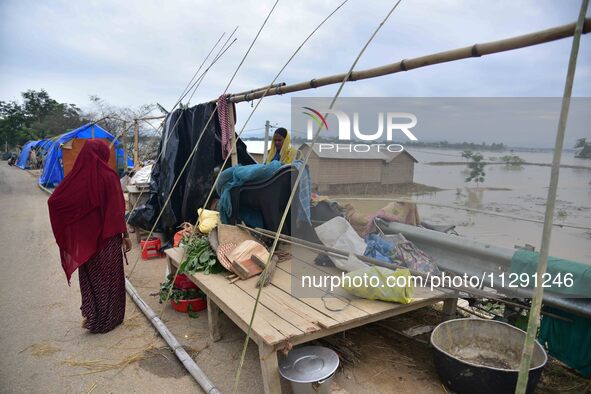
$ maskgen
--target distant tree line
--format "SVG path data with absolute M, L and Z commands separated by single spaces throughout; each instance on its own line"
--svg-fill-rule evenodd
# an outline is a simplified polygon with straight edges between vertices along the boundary
M 487 144 L 485 141 L 480 144 L 465 142 L 457 143 L 445 141 L 434 142 L 414 141 L 397 141 L 397 143 L 401 143 L 406 147 L 425 147 L 446 149 L 465 150 L 496 151 L 503 151 L 509 148 L 504 143 L 495 143 Z M 317 141 L 320 143 L 344 143 L 336 137 L 324 137 L 320 136 Z M 294 136 L 292 134 L 291 142 L 300 143 L 309 142 L 306 138 L 300 135 Z M 249 137 L 248 140 L 263 140 L 263 137 Z M 389 143 L 382 139 L 381 141 L 376 141 L 376 143 Z
M 23 144 L 30 140 L 48 138 L 58 135 L 88 122 L 84 117 L 81 110 L 75 104 L 61 103 L 52 98 L 44 89 L 39 91 L 31 90 L 21 93 L 22 102 L 14 101 L 0 101 L 0 137 L 2 145 L 6 144 L 11 147 Z
M 133 125 L 134 119 L 139 119 L 148 115 L 157 107 L 152 104 L 142 105 L 136 108 L 113 106 L 94 94 L 90 96 L 90 107 L 83 111 L 75 104 L 61 103 L 51 97 L 47 91 L 43 90 L 27 90 L 21 94 L 21 101 L 0 101 L 0 146 L 4 147 L 13 148 L 24 145 L 27 141 L 56 137 L 90 122 L 96 122 L 112 134 L 121 138 L 121 134 L 126 130 L 129 157 L 133 156 Z M 142 160 L 155 159 L 161 133 L 161 129 L 153 123 L 139 121 L 139 155 Z
M 456 143 L 445 141 L 434 142 L 414 141 L 403 142 L 403 146 L 422 147 L 426 147 L 447 149 L 468 150 L 496 151 L 502 151 L 507 149 L 507 146 L 502 143 L 495 143 L 487 144 L 485 141 L 480 144 L 466 142 Z

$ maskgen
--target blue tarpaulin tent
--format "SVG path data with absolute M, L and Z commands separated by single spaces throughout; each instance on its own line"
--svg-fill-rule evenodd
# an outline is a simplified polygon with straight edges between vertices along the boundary
M 19 156 L 16 164 L 19 168 L 23 169 L 27 169 L 28 168 L 27 164 L 29 157 L 29 156 L 31 149 L 35 147 L 37 143 L 41 142 L 39 141 L 30 141 L 25 144 Z
M 35 146 L 35 148 L 39 150 L 42 156 L 44 157 L 46 156 L 49 149 L 53 143 L 53 140 L 49 139 L 43 139 L 38 142 Z
M 38 183 L 46 187 L 54 187 L 58 185 L 64 177 L 62 162 L 62 145 L 75 138 L 82 139 L 88 139 L 93 138 L 93 132 L 95 138 L 105 139 L 112 141 L 114 136 L 96 124 L 89 123 L 74 130 L 60 136 L 56 139 L 48 150 L 45 160 L 43 172 L 39 178 Z M 118 163 L 123 160 L 123 150 L 119 141 L 115 141 L 115 149 Z M 128 167 L 133 167 L 133 161 L 128 157 Z

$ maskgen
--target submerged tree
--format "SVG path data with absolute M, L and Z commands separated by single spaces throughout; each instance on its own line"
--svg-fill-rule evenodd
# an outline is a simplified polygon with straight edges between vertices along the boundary
M 481 160 L 483 160 L 483 156 L 479 153 L 475 153 L 470 156 L 471 161 L 468 164 L 468 168 L 470 172 L 468 177 L 465 180 L 465 182 L 469 182 L 474 181 L 478 189 L 479 183 L 484 182 L 485 176 L 486 175 L 484 171 L 485 163 Z
M 579 150 L 576 152 L 575 157 L 580 158 L 591 158 L 591 143 L 586 140 L 588 139 L 584 138 L 581 138 L 576 141 L 574 148 Z
M 518 168 L 520 168 L 525 162 L 525 160 L 520 157 L 520 156 L 512 154 L 513 155 L 506 155 L 501 157 L 500 159 L 504 162 L 507 167 Z
M 474 152 L 470 150 L 464 150 L 461 155 L 462 158 L 469 159 L 473 157 Z

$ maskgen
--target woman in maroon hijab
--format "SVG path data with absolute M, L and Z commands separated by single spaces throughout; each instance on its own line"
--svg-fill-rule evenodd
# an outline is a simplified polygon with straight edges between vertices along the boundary
M 108 164 L 110 150 L 107 144 L 100 140 L 87 140 L 80 152 L 70 173 L 65 177 L 48 200 L 50 219 L 54 235 L 60 250 L 61 262 L 69 284 L 73 272 L 78 269 L 82 303 L 83 327 L 95 333 L 103 333 L 111 330 L 123 321 L 125 309 L 125 283 L 122 245 L 127 252 L 131 247 L 125 221 L 125 208 L 124 199 L 118 175 Z

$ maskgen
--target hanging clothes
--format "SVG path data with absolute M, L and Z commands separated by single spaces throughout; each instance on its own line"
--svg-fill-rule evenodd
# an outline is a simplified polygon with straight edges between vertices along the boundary
M 217 113 L 219 122 L 221 129 L 221 146 L 222 158 L 225 160 L 232 149 L 232 145 L 231 141 L 232 135 L 232 126 L 228 117 L 229 111 L 229 105 L 235 105 L 232 103 L 228 103 L 227 98 L 230 95 L 226 94 L 219 97 L 217 101 Z
M 160 143 L 160 159 L 154 165 L 151 175 L 150 187 L 151 197 L 144 207 L 134 210 L 134 218 L 140 218 L 143 229 L 148 224 L 148 229 L 152 227 L 161 208 L 162 212 L 158 227 L 172 235 L 183 222 L 196 223 L 198 208 L 202 208 L 214 181 L 214 169 L 223 163 L 221 124 L 213 112 L 216 108 L 216 103 L 205 103 L 189 108 L 178 109 L 167 115 Z M 246 145 L 238 138 L 236 143 L 238 162 L 244 165 L 256 163 L 247 152 Z M 198 148 L 192 153 L 202 133 L 202 137 Z M 207 122 L 213 114 L 213 121 Z M 136 224 L 130 217 L 130 224 Z M 170 201 L 166 201 L 170 194 Z M 184 171 L 182 170 L 189 161 Z

